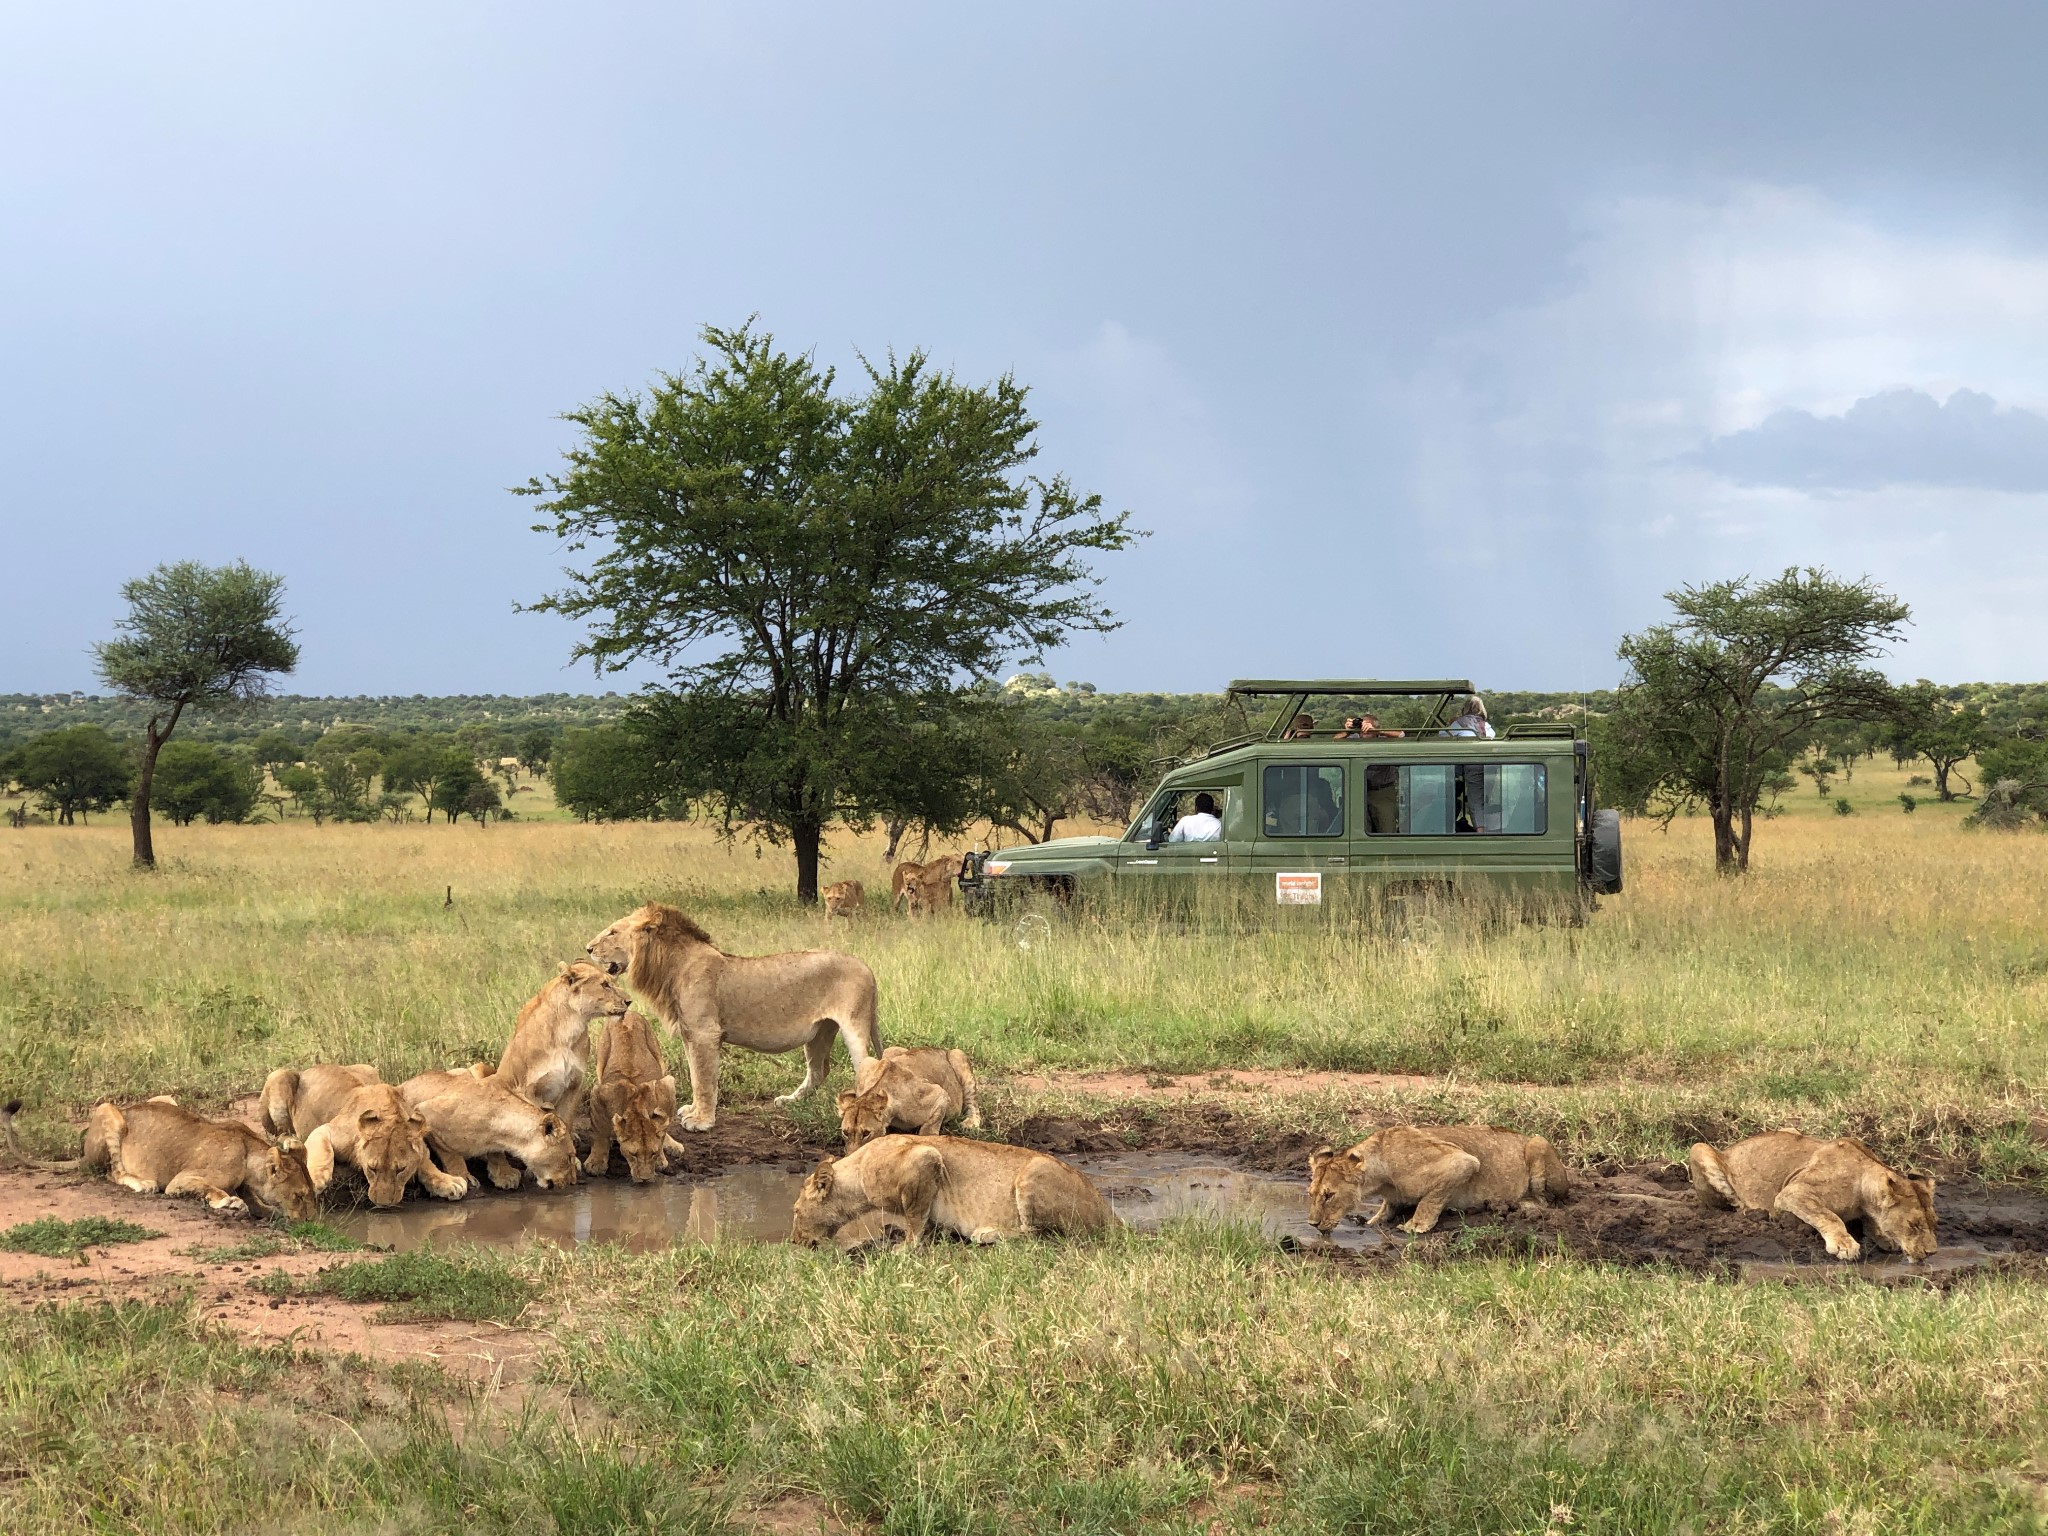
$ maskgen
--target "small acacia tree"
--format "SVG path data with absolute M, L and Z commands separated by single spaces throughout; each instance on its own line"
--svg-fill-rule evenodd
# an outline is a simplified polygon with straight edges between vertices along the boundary
M 43 807 L 55 813 L 60 825 L 67 825 L 91 812 L 107 809 L 129 793 L 134 779 L 131 756 L 98 725 L 79 725 L 43 733 L 28 740 L 17 755 L 12 774 L 24 788 L 37 794 Z
M 1948 802 L 1971 793 L 1970 782 L 1959 773 L 1959 765 L 1996 743 L 1999 735 L 1977 705 L 1952 706 L 1932 684 L 1923 680 L 1902 691 L 1892 737 L 1895 754 L 1907 758 L 1924 758 L 1931 764 L 1938 800 Z M 1952 777 L 1962 784 L 1960 791 L 1951 782 Z
M 982 388 L 933 369 L 922 352 L 866 368 L 865 390 L 848 398 L 811 358 L 787 354 L 751 325 L 702 332 L 709 354 L 643 396 L 607 396 L 567 416 L 582 431 L 564 473 L 526 486 L 553 520 L 536 528 L 599 554 L 535 608 L 593 621 L 577 652 L 605 672 L 650 659 L 668 670 L 670 687 L 650 693 L 634 726 L 664 763 L 677 795 L 714 806 L 729 834 L 741 826 L 794 848 L 799 900 L 816 901 L 822 837 L 835 821 L 865 827 L 877 814 L 957 825 L 970 811 L 957 774 L 932 771 L 931 753 L 973 755 L 973 731 L 953 728 L 955 712 L 975 710 L 970 687 L 1011 656 L 1033 657 L 1075 632 L 1114 629 L 1113 617 L 1093 600 L 1087 554 L 1124 548 L 1135 534 L 1064 480 L 1027 473 L 1038 450 L 1025 389 L 1009 376 Z
M 1868 664 L 1898 639 L 1911 611 L 1869 580 L 1841 581 L 1819 568 L 1789 569 L 1768 582 L 1746 577 L 1668 593 L 1676 620 L 1624 638 L 1618 653 L 1630 668 L 1607 728 L 1618 759 L 1609 785 L 1623 789 L 1623 801 L 1668 817 L 1702 804 L 1713 820 L 1716 867 L 1726 874 L 1747 871 L 1756 806 L 1773 776 L 1783 772 L 1788 753 L 1810 740 L 1825 721 L 1889 719 L 1897 709 L 1897 690 Z
M 291 628 L 281 615 L 282 579 L 239 562 L 218 569 L 189 561 L 161 565 L 148 576 L 124 584 L 122 591 L 130 612 L 116 624 L 122 636 L 94 647 L 101 677 L 112 689 L 151 705 L 131 808 L 133 861 L 138 868 L 155 868 L 151 823 L 152 786 L 158 755 L 185 712 L 240 704 L 265 696 L 270 675 L 293 671 L 299 655 Z

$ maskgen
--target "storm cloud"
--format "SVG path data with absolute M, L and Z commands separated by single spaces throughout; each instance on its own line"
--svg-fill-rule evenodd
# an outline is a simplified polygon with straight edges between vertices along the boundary
M 2019 408 L 2002 409 L 1988 394 L 1960 388 L 1943 403 L 1918 390 L 1899 389 L 1860 399 L 1840 416 L 1821 416 L 1802 409 L 1779 410 L 1755 427 L 1715 438 L 1686 460 L 1738 484 L 1822 492 L 1871 491 L 1898 485 L 2030 493 L 2048 492 L 2048 418 Z

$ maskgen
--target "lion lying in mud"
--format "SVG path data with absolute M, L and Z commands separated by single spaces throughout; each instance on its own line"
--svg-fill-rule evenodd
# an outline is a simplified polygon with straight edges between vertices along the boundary
M 844 1041 L 856 1071 L 881 1049 L 876 1023 L 877 991 L 873 972 L 859 958 L 828 951 L 805 951 L 759 956 L 734 956 L 719 950 L 700 926 L 676 908 L 650 902 L 600 933 L 586 948 L 594 961 L 614 976 L 622 974 L 642 1004 L 682 1036 L 691 1085 L 691 1111 L 680 1121 L 683 1130 L 708 1131 L 716 1121 L 720 1045 L 727 1043 L 770 1054 L 805 1049 L 807 1069 L 800 1086 L 777 1102 L 800 1099 L 825 1084 L 835 1032 Z
M 108 1171 L 114 1182 L 136 1193 L 200 1197 L 215 1211 L 271 1216 L 280 1212 L 297 1221 L 312 1217 L 317 1204 L 302 1149 L 279 1147 L 244 1123 L 207 1121 L 163 1097 L 124 1108 L 106 1102 L 95 1107 L 87 1121 L 82 1162 L 86 1168 Z
M 937 1137 L 944 1120 L 960 1116 L 965 1129 L 978 1129 L 981 1123 L 972 1070 L 965 1054 L 957 1049 L 891 1047 L 859 1069 L 853 1090 L 840 1093 L 836 1100 L 848 1154 L 894 1129 Z
M 616 1141 L 634 1183 L 647 1183 L 670 1166 L 670 1153 L 684 1150 L 668 1134 L 676 1106 L 676 1080 L 668 1074 L 651 1025 L 637 1013 L 629 1012 L 605 1028 L 597 1047 L 597 1085 L 591 1095 L 591 1149 L 583 1164 L 585 1171 L 597 1177 L 608 1173 L 611 1145 Z
M 1788 1129 L 1754 1135 L 1721 1152 L 1706 1143 L 1694 1143 L 1687 1158 L 1692 1185 L 1702 1204 L 1793 1215 L 1820 1234 L 1829 1256 L 1845 1262 L 1860 1258 L 1861 1248 L 1844 1223 L 1862 1217 L 1867 1237 L 1881 1247 L 1902 1252 L 1910 1262 L 1922 1260 L 1937 1249 L 1933 1179 L 1899 1174 L 1852 1137 L 1823 1142 Z
M 495 1075 L 522 1097 L 557 1114 L 573 1130 L 579 1120 L 591 1052 L 589 1030 L 595 1019 L 623 1017 L 631 1003 L 602 966 L 586 961 L 561 964 L 557 974 L 520 1010 L 513 1034 L 495 1068 Z
M 486 1068 L 480 1067 L 423 1073 L 398 1086 L 404 1103 L 425 1117 L 428 1146 L 440 1168 L 451 1177 L 466 1175 L 468 1159 L 483 1158 L 490 1181 L 500 1189 L 516 1189 L 522 1181 L 521 1171 L 510 1160 L 516 1158 L 542 1189 L 576 1183 L 576 1152 L 569 1130 L 560 1117 L 515 1093 Z
M 460 1200 L 470 1189 L 467 1177 L 445 1173 L 435 1165 L 426 1145 L 426 1119 L 406 1104 L 396 1088 L 383 1082 L 374 1066 L 321 1064 L 300 1070 L 280 1069 L 267 1077 L 260 1100 L 262 1118 L 272 1133 L 296 1135 L 303 1141 L 307 1168 L 316 1194 L 329 1188 L 337 1160 L 355 1166 L 364 1174 L 372 1205 L 388 1208 L 402 1203 L 407 1186 L 415 1179 L 437 1199 Z
M 843 1158 L 824 1157 L 802 1187 L 795 1206 L 789 1241 L 808 1247 L 835 1240 L 853 1222 L 871 1228 L 873 1216 L 900 1218 L 908 1244 L 918 1244 L 933 1225 L 981 1245 L 1021 1236 L 1098 1233 L 1122 1225 L 1105 1199 L 1081 1173 L 1048 1155 L 1019 1147 L 944 1136 L 886 1136 Z
M 1363 1201 L 1376 1198 L 1381 1202 L 1366 1224 L 1379 1227 L 1395 1205 L 1414 1205 L 1414 1214 L 1400 1229 L 1418 1235 L 1432 1230 L 1445 1210 L 1510 1209 L 1533 1196 L 1560 1202 L 1570 1195 L 1569 1175 L 1548 1140 L 1492 1126 L 1457 1127 L 1393 1127 L 1378 1132 L 1340 1154 L 1327 1144 L 1311 1154 L 1309 1207 L 1312 1224 L 1325 1235 Z

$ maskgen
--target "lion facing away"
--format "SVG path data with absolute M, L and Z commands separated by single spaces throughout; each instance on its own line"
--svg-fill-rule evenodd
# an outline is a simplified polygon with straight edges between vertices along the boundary
M 852 1223 L 871 1225 L 874 1216 L 899 1218 L 908 1244 L 919 1244 L 933 1225 L 981 1245 L 1021 1236 L 1098 1233 L 1122 1225 L 1105 1199 L 1081 1173 L 1049 1155 L 1019 1147 L 946 1136 L 886 1136 L 841 1159 L 823 1157 L 803 1186 L 794 1209 L 790 1241 L 811 1247 L 834 1239 Z
M 510 1160 L 516 1157 L 542 1189 L 576 1183 L 576 1152 L 568 1127 L 557 1115 L 527 1100 L 485 1069 L 473 1068 L 423 1073 L 398 1086 L 404 1103 L 425 1117 L 428 1148 L 443 1171 L 451 1176 L 466 1175 L 468 1159 L 482 1158 L 490 1181 L 500 1189 L 515 1189 L 523 1182 L 521 1172 Z
M 1866 1146 L 1851 1137 L 1825 1142 L 1785 1129 L 1749 1137 L 1721 1152 L 1703 1142 L 1692 1146 L 1687 1163 L 1693 1188 L 1703 1204 L 1792 1215 L 1818 1232 L 1830 1256 L 1846 1262 L 1859 1258 L 1862 1246 L 1848 1233 L 1845 1222 L 1862 1217 L 1867 1237 L 1917 1263 L 1937 1248 L 1933 1179 L 1900 1174 L 1880 1161 Z
M 826 1082 L 834 1033 L 844 1040 L 856 1071 L 879 1051 L 876 979 L 868 966 L 853 956 L 818 950 L 758 956 L 730 955 L 718 949 L 704 930 L 678 909 L 650 902 L 604 930 L 586 947 L 593 960 L 613 975 L 623 974 L 642 1005 L 682 1036 L 691 1085 L 691 1110 L 680 1122 L 683 1130 L 708 1131 L 716 1120 L 720 1045 L 730 1044 L 770 1054 L 804 1048 L 807 1073 L 798 1088 L 777 1100 L 785 1103 L 808 1095 Z
M 316 1194 L 330 1187 L 336 1161 L 355 1165 L 364 1175 L 372 1205 L 389 1208 L 402 1202 L 406 1188 L 415 1178 L 435 1197 L 455 1201 L 468 1193 L 469 1179 L 445 1173 L 434 1164 L 426 1144 L 425 1118 L 405 1104 L 397 1089 L 384 1083 L 373 1066 L 321 1064 L 300 1070 L 280 1069 L 267 1078 L 260 1098 L 262 1118 L 273 1133 L 297 1135 L 304 1143 L 307 1169 Z
M 596 1177 L 608 1172 L 611 1146 L 616 1140 L 634 1183 L 647 1183 L 669 1167 L 671 1149 L 682 1151 L 668 1133 L 676 1105 L 676 1080 L 667 1072 L 651 1025 L 637 1013 L 629 1012 L 605 1028 L 597 1047 L 597 1084 L 591 1095 L 591 1149 L 583 1167 Z
M 944 1120 L 960 1116 L 965 1129 L 978 1129 L 981 1123 L 972 1070 L 965 1054 L 957 1049 L 889 1047 L 858 1070 L 853 1090 L 841 1093 L 836 1100 L 848 1154 L 895 1128 L 933 1137 L 939 1134 Z
M 1378 1132 L 1341 1153 L 1326 1145 L 1310 1155 L 1310 1214 L 1313 1225 L 1325 1235 L 1366 1199 L 1381 1201 L 1367 1225 L 1380 1226 L 1394 1205 L 1413 1205 L 1416 1209 L 1401 1229 L 1417 1235 L 1431 1231 L 1445 1210 L 1509 1209 L 1533 1196 L 1560 1202 L 1570 1195 L 1569 1175 L 1548 1140 L 1496 1127 L 1392 1127 Z
M 589 1029 L 594 1019 L 622 1017 L 631 1003 L 604 968 L 589 961 L 561 964 L 556 975 L 521 1009 L 512 1036 L 495 1067 L 495 1075 L 517 1093 L 544 1108 L 553 1110 L 574 1130 L 584 1098 L 590 1055 Z
M 244 1123 L 208 1121 L 164 1098 L 122 1108 L 106 1102 L 95 1107 L 88 1119 L 82 1162 L 87 1168 L 107 1170 L 115 1182 L 136 1193 L 200 1197 L 213 1210 L 267 1216 L 281 1212 L 294 1220 L 309 1219 L 317 1205 L 302 1149 L 280 1147 Z

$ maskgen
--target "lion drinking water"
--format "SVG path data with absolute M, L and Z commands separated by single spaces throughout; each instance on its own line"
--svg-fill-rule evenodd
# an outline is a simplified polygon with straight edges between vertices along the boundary
M 683 1150 L 668 1134 L 676 1106 L 676 1080 L 667 1072 L 651 1025 L 637 1013 L 629 1012 L 605 1028 L 597 1047 L 597 1085 L 591 1096 L 591 1149 L 583 1167 L 596 1177 L 607 1173 L 613 1141 L 625 1157 L 633 1183 L 647 1183 L 669 1166 L 670 1152 Z
M 1107 1201 L 1083 1174 L 1048 1155 L 1020 1147 L 945 1136 L 884 1136 L 842 1159 L 824 1157 L 803 1185 L 793 1214 L 790 1242 L 808 1246 L 834 1240 L 852 1224 L 877 1216 L 899 1218 L 909 1244 L 919 1244 L 932 1225 L 982 1245 L 1019 1236 L 1098 1233 L 1122 1225 Z
M 586 950 L 611 975 L 623 974 L 641 1003 L 682 1036 L 691 1084 L 691 1111 L 680 1121 L 683 1130 L 708 1131 L 716 1121 L 720 1045 L 730 1044 L 772 1054 L 804 1048 L 807 1070 L 802 1083 L 778 1103 L 805 1097 L 826 1082 L 834 1033 L 844 1040 L 856 1071 L 881 1049 L 876 1023 L 877 991 L 873 971 L 858 958 L 829 951 L 806 951 L 759 956 L 730 955 L 718 949 L 704 930 L 682 912 L 660 903 L 649 903 L 601 932 Z
M 1509 1209 L 1532 1196 L 1561 1201 L 1569 1196 L 1569 1176 L 1548 1140 L 1495 1127 L 1395 1127 L 1383 1130 L 1341 1153 L 1326 1145 L 1311 1154 L 1310 1214 L 1313 1225 L 1325 1235 L 1364 1200 L 1379 1198 L 1380 1204 L 1367 1225 L 1380 1226 L 1394 1205 L 1414 1205 L 1414 1214 L 1401 1228 L 1416 1235 L 1431 1231 L 1445 1210 L 1460 1211 L 1482 1207 Z
M 962 1116 L 965 1129 L 978 1129 L 982 1123 L 972 1070 L 964 1053 L 956 1049 L 890 1047 L 858 1069 L 853 1090 L 839 1094 L 837 1104 L 848 1154 L 895 1128 L 933 1137 L 939 1134 L 945 1119 Z
M 423 1073 L 398 1086 L 404 1102 L 425 1117 L 428 1145 L 440 1167 L 451 1176 L 467 1173 L 467 1159 L 483 1158 L 490 1181 L 500 1189 L 516 1189 L 522 1181 L 521 1171 L 510 1160 L 516 1157 L 542 1189 L 576 1182 L 576 1152 L 568 1127 L 557 1115 L 520 1096 L 486 1069 L 473 1068 Z
M 1693 1144 L 1687 1161 L 1693 1187 L 1702 1204 L 1793 1215 L 1819 1233 L 1829 1255 L 1844 1262 L 1859 1259 L 1861 1248 L 1844 1223 L 1862 1217 L 1867 1237 L 1883 1247 L 1903 1252 L 1909 1261 L 1918 1261 L 1937 1250 L 1932 1178 L 1898 1174 L 1852 1137 L 1823 1142 L 1786 1129 L 1752 1136 L 1721 1152 L 1706 1143 Z
M 364 1174 L 372 1205 L 386 1208 L 399 1205 L 414 1178 L 437 1199 L 458 1200 L 468 1192 L 468 1178 L 443 1172 L 435 1164 L 426 1145 L 426 1118 L 406 1104 L 396 1088 L 383 1082 L 374 1066 L 321 1064 L 301 1070 L 281 1069 L 267 1077 L 260 1100 L 263 1119 L 273 1133 L 298 1135 L 304 1142 L 307 1169 L 316 1193 L 329 1188 L 337 1161 L 354 1165 Z

